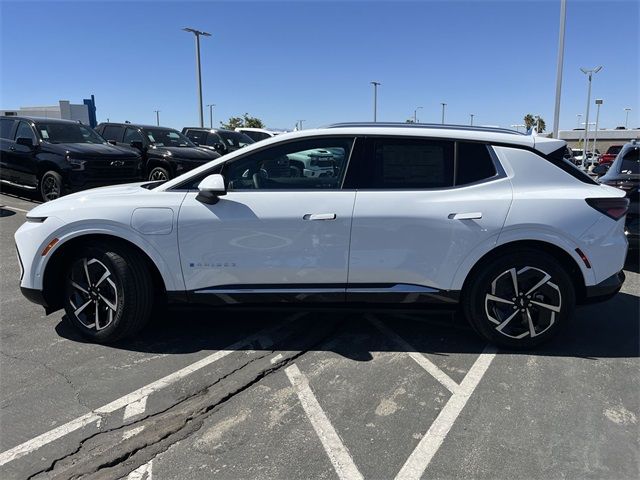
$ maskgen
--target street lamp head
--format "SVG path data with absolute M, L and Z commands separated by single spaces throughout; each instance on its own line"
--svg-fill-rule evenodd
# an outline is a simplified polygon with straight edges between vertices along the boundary
M 625 111 L 629 111 L 633 110 L 629 107 L 624 108 Z
M 597 73 L 604 67 L 600 65 L 601 66 L 599 66 L 594 69 L 594 73 Z
M 603 104 L 603 100 L 601 99 L 596 99 L 595 102 L 596 105 L 600 105 Z
M 375 86 L 377 86 L 381 85 L 381 83 L 376 81 L 372 81 L 369 83 Z
M 211 36 L 211 34 L 207 32 L 197 30 L 192 28 L 186 27 L 181 30 L 192 33 L 196 35 L 207 36 Z

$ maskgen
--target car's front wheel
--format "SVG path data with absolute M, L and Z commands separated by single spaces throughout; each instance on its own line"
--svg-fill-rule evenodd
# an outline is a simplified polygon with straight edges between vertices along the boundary
M 69 262 L 64 279 L 65 285 L 64 307 L 67 321 L 84 336 L 98 343 L 110 343 L 132 335 L 139 331 L 147 322 L 153 305 L 153 295 L 152 282 L 147 268 L 142 259 L 130 249 L 123 246 L 114 247 L 100 242 L 80 249 Z
M 62 177 L 58 172 L 51 170 L 42 174 L 39 180 L 39 190 L 42 200 L 46 202 L 57 199 L 62 196 L 63 186 L 63 181 Z
M 160 167 L 155 167 L 150 171 L 148 179 L 151 181 L 168 181 L 171 177 L 170 172 L 166 168 Z
M 551 338 L 566 324 L 573 314 L 575 306 L 575 291 L 569 274 L 557 259 L 545 252 L 527 248 L 507 253 L 484 264 L 468 281 L 462 294 L 462 306 L 465 316 L 477 332 L 493 344 L 510 348 L 531 348 Z

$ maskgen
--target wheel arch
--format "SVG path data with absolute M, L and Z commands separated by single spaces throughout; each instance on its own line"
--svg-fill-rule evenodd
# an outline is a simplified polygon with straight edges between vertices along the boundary
M 130 241 L 118 236 L 104 233 L 88 233 L 70 239 L 58 247 L 46 264 L 43 274 L 43 294 L 47 307 L 47 312 L 49 313 L 62 308 L 62 292 L 65 285 L 61 281 L 62 269 L 66 264 L 68 260 L 78 248 L 92 243 L 107 242 L 111 245 L 118 245 L 135 251 L 144 261 L 150 273 L 155 294 L 166 298 L 167 290 L 165 282 L 158 268 L 152 259 L 141 247 Z
M 156 167 L 160 167 L 166 169 L 172 177 L 175 177 L 175 165 L 171 162 L 163 158 L 155 157 L 151 157 L 148 161 L 146 165 L 146 175 L 148 176 L 152 169 Z
M 528 248 L 542 251 L 554 257 L 566 270 L 573 282 L 575 289 L 577 303 L 582 303 L 586 297 L 586 287 L 585 278 L 582 270 L 576 260 L 564 249 L 554 244 L 545 241 L 537 240 L 517 240 L 499 245 L 483 255 L 480 259 L 477 260 L 465 278 L 462 288 L 462 292 L 468 291 L 468 285 L 470 281 L 475 275 L 485 265 L 492 260 L 502 255 L 516 251 L 523 248 Z

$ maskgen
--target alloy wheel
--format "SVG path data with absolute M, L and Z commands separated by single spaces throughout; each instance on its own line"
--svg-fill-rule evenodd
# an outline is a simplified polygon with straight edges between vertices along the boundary
M 157 169 L 152 171 L 150 175 L 149 180 L 154 181 L 164 181 L 168 180 L 168 178 L 166 174 L 161 170 Z
M 55 177 L 48 175 L 43 178 L 42 183 L 41 190 L 42 196 L 45 201 L 50 201 L 59 198 L 60 196 L 61 187 Z
M 554 283 L 551 275 L 539 268 L 527 266 L 518 269 L 512 268 L 500 274 L 492 281 L 490 291 L 485 296 L 485 310 L 487 317 L 495 326 L 495 330 L 501 334 L 514 339 L 521 339 L 529 336 L 533 338 L 542 334 L 551 328 L 554 324 L 562 306 L 562 297 L 559 287 Z
M 102 262 L 94 258 L 81 258 L 72 265 L 69 281 L 70 285 L 69 303 L 74 310 L 73 314 L 82 325 L 88 329 L 97 331 L 102 330 L 112 324 L 118 307 L 118 290 L 111 272 Z

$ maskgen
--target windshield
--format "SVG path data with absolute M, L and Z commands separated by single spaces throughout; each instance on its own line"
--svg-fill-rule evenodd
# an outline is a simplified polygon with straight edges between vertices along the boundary
M 188 138 L 177 131 L 171 129 L 155 128 L 147 128 L 143 130 L 151 144 L 160 147 L 196 147 Z
M 81 143 L 102 144 L 107 142 L 93 130 L 81 124 L 65 123 L 38 123 L 37 128 L 38 132 L 43 140 L 50 143 Z
M 226 131 L 218 130 L 217 133 L 223 140 L 228 147 L 236 148 L 240 148 L 245 146 L 249 144 L 255 143 L 253 139 L 243 133 L 230 131 Z

